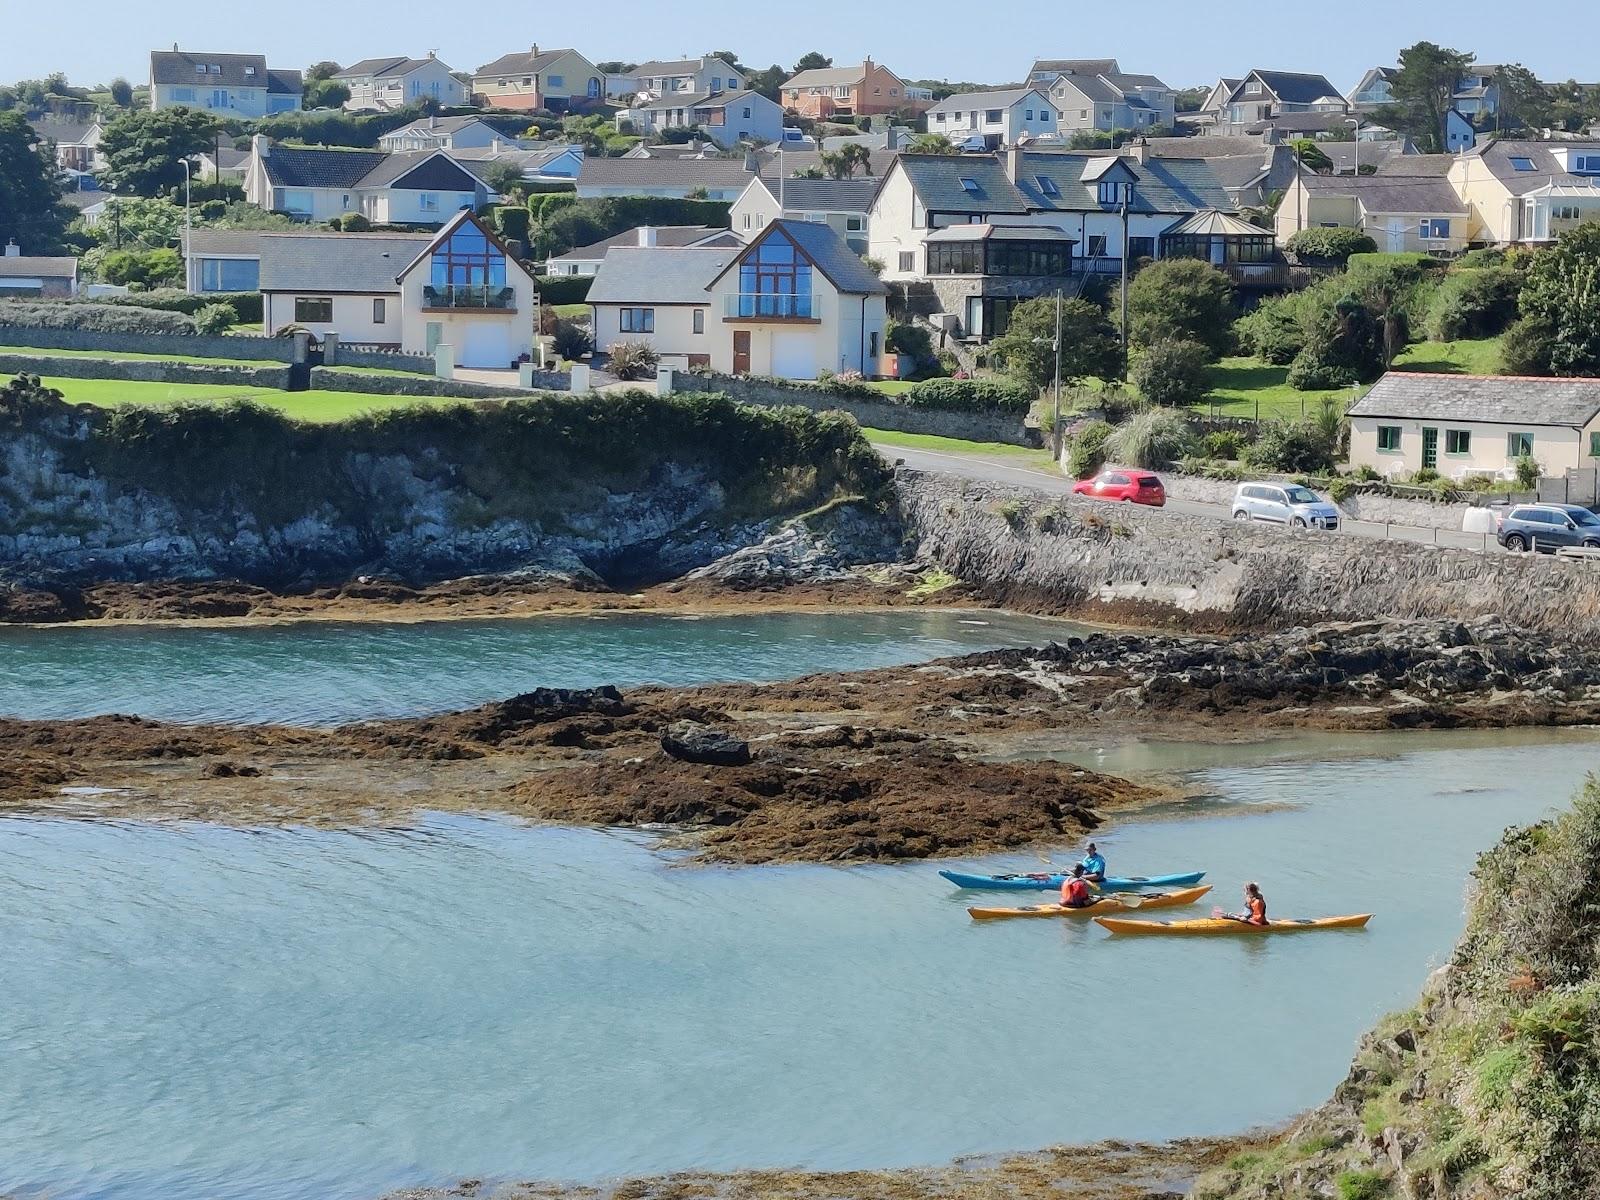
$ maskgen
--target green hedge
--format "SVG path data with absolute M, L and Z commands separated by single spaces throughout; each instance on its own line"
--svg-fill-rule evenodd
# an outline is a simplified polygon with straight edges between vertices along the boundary
M 554 305 L 576 304 L 585 302 L 595 277 L 591 275 L 582 276 L 538 276 L 538 288 L 542 303 Z
M 497 206 L 494 214 L 496 226 L 501 236 L 509 240 L 527 242 L 531 221 L 531 214 L 528 208 L 519 206 Z
M 0 300 L 0 326 L 81 330 L 103 333 L 172 334 L 195 334 L 193 318 L 180 312 L 111 304 Z
M 911 407 L 963 412 L 999 412 L 1025 415 L 1031 407 L 1036 395 L 1030 387 L 1011 380 L 991 378 L 962 380 L 950 378 L 937 378 L 918 383 L 906 391 L 896 394 L 879 393 L 880 397 L 893 403 Z
M 1346 262 L 1352 254 L 1369 254 L 1377 251 L 1376 241 L 1358 229 L 1314 227 L 1298 231 L 1286 243 L 1285 250 L 1300 259 Z
M 572 199 L 552 209 L 548 197 L 539 215 L 538 240 L 541 254 L 561 254 L 576 247 L 587 246 L 643 225 L 664 226 L 700 225 L 726 229 L 729 224 L 730 202 L 693 200 L 662 197 L 605 197 Z
M 96 303 L 180 313 L 192 316 L 205 306 L 213 304 L 227 304 L 235 310 L 241 323 L 260 323 L 263 318 L 263 304 L 260 292 L 191 294 L 178 289 L 158 289 L 145 292 L 99 298 Z

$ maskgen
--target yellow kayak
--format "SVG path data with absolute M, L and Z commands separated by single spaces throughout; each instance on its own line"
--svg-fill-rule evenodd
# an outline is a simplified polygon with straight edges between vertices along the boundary
M 1119 912 L 1142 908 L 1161 908 L 1185 906 L 1196 902 L 1211 890 L 1210 884 L 1168 893 L 1154 893 L 1142 896 L 1108 896 L 1089 905 L 1077 908 L 1056 904 L 1009 908 L 968 907 L 969 915 L 976 920 L 1094 915 L 1098 913 Z
M 1295 920 L 1273 919 L 1266 925 L 1260 926 L 1225 918 L 1213 918 L 1171 921 L 1148 921 L 1109 917 L 1095 917 L 1096 922 L 1113 934 L 1148 935 L 1250 935 L 1292 933 L 1331 929 L 1362 928 L 1370 921 L 1372 914 L 1351 915 Z

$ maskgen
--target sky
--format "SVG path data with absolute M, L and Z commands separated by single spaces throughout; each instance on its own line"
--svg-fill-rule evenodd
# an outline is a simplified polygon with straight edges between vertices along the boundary
M 1392 62 L 1399 48 L 1427 38 L 1474 52 L 1481 63 L 1523 62 L 1544 79 L 1600 81 L 1600 6 L 1589 0 L 1542 10 L 1537 21 L 1510 18 L 1503 0 L 1455 0 L 1444 6 L 1361 0 L 1340 3 L 1204 4 L 1189 0 L 1084 3 L 1043 0 L 939 0 L 835 6 L 723 0 L 614 0 L 444 5 L 426 0 L 221 0 L 0 0 L 0 81 L 37 78 L 59 69 L 75 84 L 104 83 L 119 75 L 137 83 L 148 75 L 148 50 L 179 45 L 190 50 L 264 53 L 273 67 L 299 68 L 324 58 L 345 64 L 367 57 L 437 52 L 455 70 L 467 70 L 529 45 L 576 47 L 591 60 L 669 58 L 731 48 L 750 66 L 789 65 L 813 48 L 843 64 L 869 55 L 904 77 L 1003 82 L 1018 80 L 1035 57 L 1117 57 L 1124 71 L 1157 74 L 1173 87 L 1195 86 L 1256 67 L 1319 72 L 1347 92 L 1369 66 Z

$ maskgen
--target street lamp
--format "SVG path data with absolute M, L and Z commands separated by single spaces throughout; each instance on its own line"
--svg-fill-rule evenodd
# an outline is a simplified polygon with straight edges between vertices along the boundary
M 1353 150 L 1354 176 L 1359 178 L 1359 132 L 1361 125 L 1361 118 L 1348 118 L 1343 122 L 1353 128 Z
M 185 219 L 184 248 L 183 252 L 186 278 L 189 268 L 192 225 L 191 210 L 191 160 L 186 156 L 180 160 L 185 170 Z

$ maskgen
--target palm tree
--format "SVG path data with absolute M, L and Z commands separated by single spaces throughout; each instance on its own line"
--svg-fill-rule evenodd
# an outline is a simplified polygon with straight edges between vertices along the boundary
M 954 155 L 959 153 L 958 147 L 945 135 L 937 133 L 924 133 L 912 139 L 907 145 L 906 149 L 908 153 L 935 155 Z

